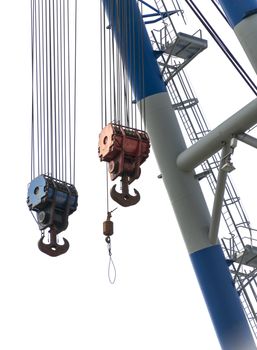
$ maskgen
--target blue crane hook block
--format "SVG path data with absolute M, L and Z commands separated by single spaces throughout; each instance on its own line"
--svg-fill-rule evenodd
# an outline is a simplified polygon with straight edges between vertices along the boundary
M 68 225 L 68 216 L 72 214 L 77 209 L 78 201 L 78 194 L 74 185 L 65 182 L 46 175 L 40 175 L 31 181 L 28 188 L 27 204 L 30 210 L 36 212 L 37 222 L 41 231 L 49 227 L 55 227 L 58 233 L 65 230 Z

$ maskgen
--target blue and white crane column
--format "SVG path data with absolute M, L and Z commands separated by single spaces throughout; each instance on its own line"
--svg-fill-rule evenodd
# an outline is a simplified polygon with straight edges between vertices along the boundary
M 257 0 L 218 0 L 225 13 L 228 20 L 234 31 L 244 50 L 256 73 L 257 73 L 257 42 L 256 38 L 257 28 Z
M 188 250 L 214 326 L 222 348 L 227 350 L 256 349 L 252 336 L 240 302 L 238 294 L 235 288 L 220 245 L 211 243 L 208 237 L 211 219 L 202 191 L 193 171 L 184 171 L 179 169 L 176 162 L 178 155 L 187 148 L 182 134 L 165 85 L 163 80 L 139 9 L 136 0 L 102 0 L 105 10 L 110 22 L 110 26 L 114 32 L 116 43 L 119 48 L 139 108 L 144 115 L 148 132 L 163 178 L 169 196 Z M 201 336 L 201 329 L 198 334 Z

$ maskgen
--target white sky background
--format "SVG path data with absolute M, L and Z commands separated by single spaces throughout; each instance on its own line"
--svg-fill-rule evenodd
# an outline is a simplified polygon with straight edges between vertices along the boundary
M 99 16 L 98 1 L 88 1 L 78 0 L 78 78 L 77 113 L 78 123 L 77 146 L 77 188 L 79 192 L 79 208 L 70 218 L 70 224 L 64 235 L 70 242 L 70 250 L 63 256 L 52 258 L 40 252 L 37 247 L 40 233 L 26 206 L 26 196 L 27 184 L 30 180 L 31 69 L 30 32 L 30 1 L 0 1 L 0 29 L 1 35 L 0 80 L 1 97 L 0 110 L 1 117 L 0 138 L 1 162 L 1 207 L 2 229 L 0 247 L 0 348 L 5 350 L 28 349 L 46 350 L 91 349 L 119 350 L 220 349 L 180 232 L 161 179 L 157 179 L 159 171 L 152 152 L 149 160 L 143 165 L 141 178 L 132 185 L 142 193 L 139 205 L 129 208 L 119 208 L 113 215 L 115 233 L 112 239 L 113 258 L 117 269 L 117 282 L 111 286 L 107 276 L 108 254 L 102 231 L 102 223 L 106 217 L 105 165 L 98 160 L 97 151 L 98 135 L 100 131 L 100 61 Z M 210 39 L 208 49 L 193 61 L 187 71 L 209 126 L 214 127 L 253 99 L 253 95 Z M 256 206 L 256 166 L 253 157 L 251 166 L 249 155 L 256 157 L 256 152 L 240 143 L 234 158 L 236 169 L 234 183 L 249 217 L 254 225 Z M 245 59 L 233 33 L 207 2 L 198 0 L 198 5 L 205 6 L 212 22 L 243 64 Z M 185 6 L 187 19 L 197 30 L 200 26 Z M 112 203 L 110 208 L 115 208 L 116 204 Z M 251 74 L 252 69 L 245 65 Z M 204 30 L 203 37 L 208 38 Z

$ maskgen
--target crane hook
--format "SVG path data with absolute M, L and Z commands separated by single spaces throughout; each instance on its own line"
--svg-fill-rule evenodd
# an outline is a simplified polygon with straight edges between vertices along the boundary
M 129 184 L 128 177 L 127 175 L 123 175 L 121 181 L 121 186 L 122 192 L 120 193 L 116 191 L 116 185 L 113 186 L 110 192 L 111 198 L 115 201 L 122 206 L 126 207 L 137 204 L 139 202 L 140 198 L 140 194 L 135 188 L 134 191 L 136 195 L 134 196 L 130 195 L 129 192 Z
M 67 239 L 63 238 L 64 244 L 60 245 L 57 242 L 57 236 L 58 232 L 56 228 L 52 227 L 51 227 L 49 231 L 50 237 L 50 242 L 51 243 L 47 244 L 43 242 L 44 236 L 42 236 L 38 243 L 38 248 L 44 253 L 50 256 L 55 257 L 60 255 L 66 253 L 69 248 L 69 243 Z

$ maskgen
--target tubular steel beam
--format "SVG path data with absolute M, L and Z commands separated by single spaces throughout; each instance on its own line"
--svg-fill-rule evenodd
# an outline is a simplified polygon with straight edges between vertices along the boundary
M 218 175 L 217 182 L 216 190 L 214 199 L 212 212 L 211 221 L 209 232 L 209 237 L 210 241 L 212 244 L 216 244 L 218 239 L 218 234 L 221 216 L 222 212 L 222 208 L 224 196 L 226 182 L 227 176 L 227 172 L 222 169 L 222 168 L 225 163 L 226 156 L 230 153 L 230 145 L 226 144 L 223 148 L 222 150 L 220 166 Z
M 257 123 L 257 99 L 255 99 L 248 104 L 213 130 L 209 132 L 206 136 L 202 137 L 200 140 L 178 155 L 177 161 L 177 165 L 181 170 L 189 172 L 213 155 L 221 149 L 225 143 L 233 137 L 244 132 L 253 126 Z
M 237 135 L 237 139 L 255 148 L 257 148 L 257 139 L 254 137 L 250 135 L 243 133 L 244 134 L 239 134 Z

